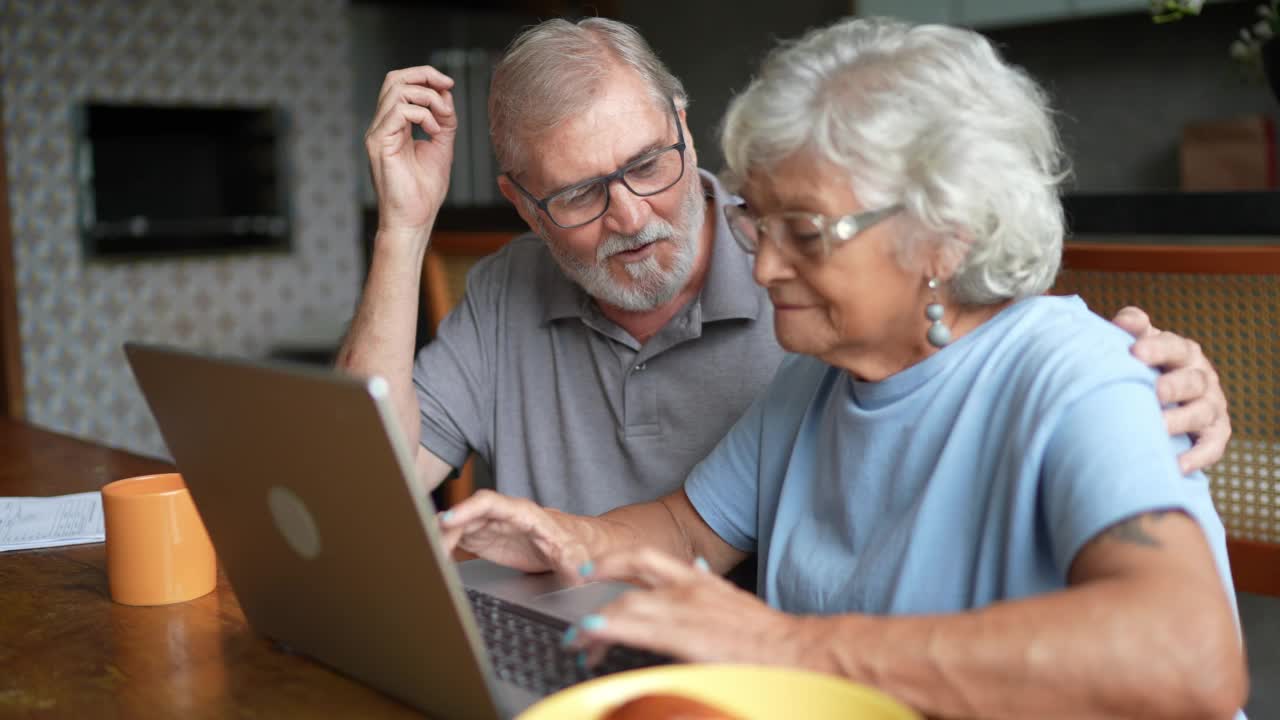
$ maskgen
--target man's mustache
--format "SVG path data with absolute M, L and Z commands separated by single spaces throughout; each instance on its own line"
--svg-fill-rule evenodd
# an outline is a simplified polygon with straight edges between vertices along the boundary
M 643 228 L 638 234 L 630 235 L 610 234 L 597 250 L 597 262 L 601 262 L 618 253 L 634 250 L 654 242 L 671 238 L 674 234 L 674 228 L 668 223 L 664 221 L 654 221 Z

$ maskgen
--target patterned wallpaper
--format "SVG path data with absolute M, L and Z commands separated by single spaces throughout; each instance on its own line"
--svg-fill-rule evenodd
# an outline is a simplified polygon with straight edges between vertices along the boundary
M 347 6 L 344 0 L 0 0 L 0 65 L 27 417 L 38 425 L 146 454 L 167 454 L 120 349 L 125 340 L 161 342 L 207 351 L 252 356 L 265 354 L 279 340 L 315 326 L 339 327 L 353 308 L 359 288 L 358 218 L 355 189 L 358 169 L 350 150 L 353 135 Z M 289 113 L 292 130 L 287 141 L 293 213 L 294 250 L 290 253 L 104 263 L 84 260 L 75 222 L 72 107 L 87 99 L 112 101 L 277 104 Z

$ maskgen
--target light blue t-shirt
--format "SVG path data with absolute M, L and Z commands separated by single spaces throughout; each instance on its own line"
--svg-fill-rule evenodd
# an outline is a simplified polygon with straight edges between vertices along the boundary
M 789 356 L 768 388 L 687 480 L 686 491 L 695 508 L 719 536 L 738 549 L 759 553 L 758 592 L 770 605 L 794 613 L 864 613 L 888 615 L 956 612 L 1065 588 L 1071 562 L 1084 545 L 1113 523 L 1150 510 L 1182 509 L 1195 518 L 1204 531 L 1234 605 L 1223 526 L 1214 509 L 1204 474 L 1181 475 L 1174 458 L 1189 445 L 1185 437 L 1169 439 L 1154 391 L 1155 373 L 1130 356 L 1131 336 L 1091 313 L 1078 298 L 1036 297 L 1017 302 L 969 334 L 920 363 L 879 383 L 867 383 L 811 357 Z

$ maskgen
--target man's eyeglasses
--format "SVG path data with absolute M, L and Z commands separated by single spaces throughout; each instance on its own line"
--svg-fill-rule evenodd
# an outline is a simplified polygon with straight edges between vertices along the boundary
M 545 213 L 554 224 L 565 229 L 577 228 L 591 223 L 606 213 L 610 202 L 610 186 L 617 180 L 634 195 L 644 197 L 656 195 L 674 186 L 682 178 L 685 164 L 683 157 L 686 145 L 678 113 L 673 102 L 671 106 L 679 140 L 673 145 L 650 152 L 626 164 L 611 174 L 589 179 L 558 191 L 542 199 L 536 198 L 508 173 L 504 173 L 519 191 Z
M 901 210 L 901 205 L 837 217 L 797 211 L 781 212 L 758 217 L 751 214 L 744 205 L 726 205 L 724 211 L 731 232 L 738 244 L 749 254 L 756 254 L 763 237 L 771 240 L 778 249 L 790 254 L 813 258 L 825 258 L 838 246 L 852 239 L 858 234 Z

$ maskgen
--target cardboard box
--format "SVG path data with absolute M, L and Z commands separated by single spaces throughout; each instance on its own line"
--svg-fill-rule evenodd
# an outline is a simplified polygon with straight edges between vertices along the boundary
M 1185 191 L 1225 191 L 1274 189 L 1278 188 L 1275 121 L 1265 114 L 1238 117 L 1192 124 L 1183 127 L 1180 148 L 1181 189 Z

